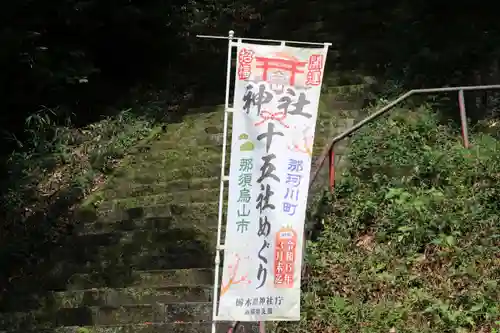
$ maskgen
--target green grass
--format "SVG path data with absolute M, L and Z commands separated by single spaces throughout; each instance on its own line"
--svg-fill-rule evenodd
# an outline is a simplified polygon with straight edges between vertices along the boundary
M 176 193 L 191 190 L 201 190 L 207 188 L 213 189 L 214 188 L 218 188 L 220 182 L 218 177 L 212 177 L 208 178 L 192 178 L 188 180 L 181 180 L 164 182 L 156 178 L 151 184 L 131 184 L 120 182 L 121 181 L 107 183 L 102 193 L 106 198 L 113 199 L 161 194 L 162 193 Z
M 472 136 L 472 149 L 462 148 L 459 132 L 439 123 L 436 115 L 429 110 L 420 109 L 415 111 L 401 110 L 389 118 L 377 121 L 354 137 L 350 153 L 351 165 L 337 184 L 335 194 L 328 199 L 324 220 L 324 230 L 318 242 L 307 245 L 309 273 L 304 285 L 302 321 L 297 325 L 283 325 L 279 330 L 287 332 L 431 333 L 494 332 L 500 325 L 500 191 L 500 140 L 476 131 Z

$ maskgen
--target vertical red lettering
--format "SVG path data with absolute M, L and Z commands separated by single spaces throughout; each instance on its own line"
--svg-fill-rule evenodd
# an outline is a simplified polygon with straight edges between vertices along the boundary
M 238 71 L 238 76 L 239 80 L 246 80 L 250 77 L 251 73 L 251 65 L 254 57 L 254 53 L 253 51 L 249 49 L 245 48 L 241 49 L 238 55 L 238 64 L 239 62 Z
M 323 55 L 317 54 L 315 54 L 310 56 L 308 63 L 308 71 L 306 79 L 306 85 L 317 86 L 321 84 L 321 80 L 323 65 Z
M 278 288 L 292 288 L 294 284 L 295 258 L 296 254 L 297 238 L 296 232 L 291 228 L 282 228 L 276 233 L 275 242 L 275 250 L 274 273 L 274 285 Z

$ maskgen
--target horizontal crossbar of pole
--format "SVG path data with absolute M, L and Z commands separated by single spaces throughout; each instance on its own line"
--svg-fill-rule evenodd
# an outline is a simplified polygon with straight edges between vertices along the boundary
M 250 41 L 268 42 L 281 43 L 296 44 L 313 45 L 323 46 L 327 45 L 331 47 L 332 43 L 322 42 L 324 43 L 318 42 L 306 42 L 300 41 L 280 40 L 270 39 L 250 38 L 236 37 L 222 36 L 202 35 L 198 35 L 195 37 L 199 38 L 212 39 L 221 39 L 226 40 L 231 39 L 233 40 Z

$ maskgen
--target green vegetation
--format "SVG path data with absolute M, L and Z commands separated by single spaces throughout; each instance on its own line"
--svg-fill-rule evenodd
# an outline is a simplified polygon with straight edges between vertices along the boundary
M 57 123 L 49 110 L 27 118 L 25 131 L 30 142 L 17 141 L 20 150 L 12 153 L 6 163 L 9 173 L 2 183 L 4 194 L 1 201 L 2 217 L 0 240 L 0 262 L 10 268 L 0 275 L 1 294 L 12 287 L 12 277 L 22 276 L 26 266 L 37 266 L 51 252 L 50 248 L 61 242 L 75 229 L 75 223 L 70 217 L 83 198 L 105 182 L 114 169 L 121 164 L 126 156 L 134 153 L 134 146 L 143 141 L 147 141 L 161 132 L 161 127 L 156 127 L 152 121 L 135 115 L 129 111 L 120 112 L 117 116 L 107 118 L 82 128 L 77 128 L 69 122 L 61 125 Z
M 334 195 L 327 200 L 323 232 L 317 243 L 309 243 L 308 251 L 309 275 L 304 286 L 303 319 L 299 327 L 289 325 L 285 332 L 364 332 L 368 333 L 495 332 L 500 328 L 500 156 L 500 140 L 479 130 L 472 134 L 472 149 L 463 148 L 459 133 L 451 127 L 440 124 L 436 114 L 424 108 L 415 110 L 398 110 L 393 116 L 375 122 L 354 136 L 349 155 L 351 165 L 343 174 L 336 187 Z
M 92 188 L 92 183 L 111 173 L 122 158 L 131 153 L 130 149 L 142 139 L 160 131 L 156 128 L 153 133 L 153 122 L 135 115 L 128 110 L 80 129 L 73 127 L 69 119 L 65 125 L 59 125 L 54 121 L 52 113 L 48 110 L 31 116 L 26 119 L 26 131 L 30 139 L 28 143 L 16 142 L 21 149 L 11 155 L 8 161 L 10 176 L 6 181 L 7 191 L 3 204 L 9 208 L 9 213 L 17 214 L 21 211 L 28 212 L 32 207 L 26 207 L 28 203 L 37 204 L 41 198 L 51 197 L 63 188 L 68 186 L 81 189 L 83 194 Z M 34 183 L 38 186 L 37 191 L 33 191 Z

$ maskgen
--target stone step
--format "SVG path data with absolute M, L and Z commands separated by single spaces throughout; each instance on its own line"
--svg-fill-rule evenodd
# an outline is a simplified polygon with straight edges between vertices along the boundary
M 210 267 L 213 263 L 213 255 L 215 251 L 215 231 L 210 235 L 202 234 L 197 230 L 192 230 L 187 229 L 176 229 L 168 231 L 168 238 L 164 242 L 160 239 L 150 243 L 136 242 L 138 243 L 119 244 L 111 246 L 87 246 L 73 247 L 69 244 L 52 251 L 50 257 L 44 265 L 45 269 L 43 278 L 49 280 L 56 280 L 67 279 L 77 273 L 85 273 L 100 272 L 104 278 L 112 279 L 131 270 L 154 270 Z
M 218 154 L 221 155 L 222 137 L 222 130 L 219 132 L 212 127 L 209 136 L 195 136 L 186 138 L 181 147 L 178 140 L 163 140 L 155 144 L 154 148 L 149 149 L 152 150 L 172 150 L 182 152 L 182 147 L 196 147 L 195 149 L 201 145 L 205 147 L 211 147 L 210 151 L 214 151 Z M 318 118 L 317 128 L 322 128 L 329 122 L 333 124 L 337 121 L 341 120 L 350 116 L 351 113 L 358 113 L 363 101 L 338 101 L 333 99 L 326 107 L 326 110 L 322 110 L 319 115 Z M 229 130 L 227 144 L 230 145 L 231 137 L 231 130 Z M 196 156 L 193 154 L 186 154 L 189 155 Z
M 43 265 L 38 265 L 33 273 L 11 279 L 12 288 L 7 295 L 6 293 L 0 302 L 0 313 L 13 308 L 19 308 L 18 302 L 30 308 L 37 308 L 42 300 L 38 295 L 43 295 L 51 291 L 75 291 L 91 289 L 116 288 L 129 288 L 152 289 L 188 286 L 201 286 L 213 284 L 213 268 L 197 268 L 162 270 L 139 271 L 125 265 L 121 267 L 107 267 L 101 270 L 92 270 L 87 273 L 62 274 L 66 272 L 52 273 Z M 213 261 L 205 267 L 214 267 Z
M 77 260 L 62 262 L 55 262 L 43 278 L 45 280 L 57 280 L 66 279 L 75 274 L 82 273 L 101 272 L 103 279 L 113 279 L 118 275 L 131 270 L 142 270 L 151 269 L 155 270 L 170 269 L 200 268 L 210 266 L 213 262 L 213 257 L 212 252 L 215 252 L 215 243 L 203 249 L 205 251 L 193 251 L 180 253 L 181 251 L 169 253 L 165 251 L 159 251 L 155 254 L 151 254 L 147 255 L 141 254 L 130 257 L 125 257 L 129 253 L 123 254 L 122 258 L 118 254 L 110 255 L 109 253 L 96 258 L 87 259 L 86 261 L 81 260 Z
M 334 118 L 330 118 L 328 119 L 322 120 L 322 121 L 318 123 L 315 129 L 315 139 L 314 143 L 316 144 L 318 141 L 322 141 L 327 139 L 330 138 L 332 133 L 335 133 L 335 130 L 338 126 L 338 122 L 340 121 Z
M 335 114 L 336 113 L 340 111 L 346 111 L 357 110 L 361 109 L 363 103 L 362 99 L 360 100 L 338 100 L 334 99 L 328 102 L 327 108 L 333 110 Z
M 344 119 L 341 125 L 337 127 L 335 132 L 321 140 L 322 145 L 315 143 L 315 150 L 313 156 L 317 156 L 321 155 L 323 148 L 328 144 L 330 144 L 333 137 L 342 133 L 346 130 L 351 127 L 355 124 L 355 119 L 351 118 L 346 118 L 348 119 Z M 335 154 L 345 154 L 348 146 L 349 138 L 347 138 L 335 144 Z
M 191 238 L 178 239 L 183 236 L 194 237 L 192 240 L 197 240 L 204 239 L 207 230 L 216 232 L 217 220 L 214 224 L 200 227 L 191 224 L 187 224 L 180 228 L 170 225 L 165 228 L 161 225 L 155 225 L 155 228 L 147 229 L 147 228 L 124 231 L 96 232 L 92 233 L 78 234 L 66 238 L 66 243 L 69 249 L 61 249 L 61 251 L 71 251 L 80 253 L 85 252 L 93 252 L 99 247 L 106 247 L 109 251 L 114 247 L 119 247 L 123 249 L 127 247 L 140 246 L 143 251 L 158 245 L 167 245 L 182 240 L 189 241 Z M 196 233 L 202 233 L 201 237 Z M 79 249 L 72 250 L 71 247 Z
M 208 202 L 217 200 L 219 196 L 220 190 L 219 188 L 207 188 L 209 189 L 191 190 L 174 192 L 164 193 L 153 195 L 142 196 L 125 198 L 121 198 L 101 203 L 100 208 L 104 210 L 121 209 L 128 207 L 132 204 L 140 207 L 148 205 L 162 205 L 179 202 L 185 204 L 203 202 Z
M 182 147 L 210 146 L 216 148 L 221 151 L 223 143 L 223 131 L 218 132 L 220 128 L 215 128 L 213 129 L 209 128 L 204 131 L 211 131 L 205 135 L 193 136 L 183 138 L 182 141 L 176 140 L 163 140 L 156 145 L 155 146 L 159 148 L 168 149 L 179 149 Z M 228 144 L 231 138 L 231 131 L 229 128 L 228 133 Z
M 197 178 L 182 180 L 176 180 L 168 182 L 158 182 L 147 184 L 125 183 L 119 179 L 114 179 L 109 183 L 105 185 L 102 196 L 108 199 L 116 199 L 130 197 L 136 197 L 140 196 L 181 191 L 209 189 L 219 188 L 220 182 L 220 177 L 209 177 L 207 178 Z
M 52 329 L 37 329 L 18 331 L 0 331 L 2 333 L 207 333 L 211 332 L 211 322 L 179 322 L 175 323 L 146 323 L 123 325 L 93 326 L 72 326 L 60 327 Z M 242 323 L 245 329 L 240 332 L 248 333 L 259 333 L 259 328 L 257 323 Z M 216 324 L 216 333 L 227 333 L 229 328 L 232 327 L 232 323 L 226 322 L 220 322 Z
M 207 253 L 207 251 L 213 252 L 211 242 L 206 235 L 193 235 L 192 239 L 185 238 L 176 240 L 168 239 L 162 242 L 160 237 L 154 242 L 148 243 L 136 242 L 138 243 L 120 243 L 113 245 L 102 245 L 98 246 L 86 245 L 80 245 L 80 248 L 71 249 L 70 246 L 62 246 L 57 249 L 52 251 L 50 259 L 56 266 L 76 269 L 76 273 L 80 271 L 84 272 L 99 268 L 104 269 L 111 265 L 118 266 L 126 266 L 127 264 L 136 269 L 167 269 L 188 268 L 184 265 L 190 263 L 200 268 L 212 256 Z M 178 232 L 173 230 L 166 233 L 168 237 L 183 236 L 184 231 Z
M 171 168 L 167 165 L 161 164 L 150 164 L 144 163 L 140 165 L 136 165 L 133 169 L 127 168 L 120 169 L 116 171 L 115 176 L 120 178 L 126 182 L 133 182 L 143 184 L 149 184 L 159 182 L 166 182 L 178 180 L 184 180 L 194 178 L 207 178 L 220 176 L 220 163 L 215 161 L 213 164 L 208 164 L 204 165 L 202 160 L 195 165 L 188 166 L 180 168 Z M 226 172 L 228 172 L 229 161 L 228 159 L 226 166 Z
M 185 302 L 187 303 L 169 304 L 156 303 L 154 304 L 137 304 L 123 305 L 118 307 L 102 306 L 93 306 L 73 308 L 63 308 L 51 311 L 49 310 L 26 312 L 0 313 L 0 330 L 18 330 L 35 327 L 44 328 L 54 328 L 60 326 L 118 325 L 123 324 L 138 324 L 148 322 L 162 323 L 185 322 L 197 322 L 210 321 L 212 316 L 212 302 Z
M 329 140 L 338 130 L 335 129 L 339 127 L 337 119 L 329 119 L 327 120 L 322 120 L 316 128 L 315 141 L 315 145 L 322 141 Z M 185 158 L 180 164 L 176 162 L 176 167 L 175 172 L 182 171 L 179 169 L 185 169 L 190 166 L 198 164 L 200 161 L 204 161 L 205 165 L 216 168 L 220 168 L 221 158 L 221 150 L 219 150 L 218 155 L 214 155 L 212 159 L 205 159 L 195 156 L 190 160 Z M 166 163 L 159 163 L 153 166 L 146 162 L 144 162 L 136 167 L 142 170 L 147 169 L 158 175 L 158 169 L 164 170 L 165 168 L 161 166 Z M 226 168 L 226 174 L 230 170 L 228 169 L 230 162 L 230 147 L 228 146 L 225 164 Z M 134 177 L 133 182 L 143 182 L 143 177 Z M 147 177 L 146 184 L 155 183 L 151 177 Z M 228 145 L 231 143 L 228 140 Z M 215 177 L 215 170 L 213 174 Z
M 314 151 L 313 152 L 313 157 L 311 169 L 311 174 L 313 170 L 315 165 L 315 161 L 320 157 L 323 152 L 323 151 L 327 145 L 329 146 L 331 142 L 326 142 L 324 146 L 320 147 Z M 347 146 L 340 143 L 338 143 L 335 147 L 335 155 L 336 157 L 345 155 L 348 151 Z M 325 165 L 329 163 L 329 158 L 327 155 L 327 159 L 325 161 Z
M 335 133 L 338 132 L 340 128 L 344 128 L 346 122 L 350 119 L 355 119 L 354 116 L 358 111 L 336 111 L 331 117 L 320 120 L 316 126 L 316 130 L 315 137 L 319 135 L 323 134 L 327 136 L 327 137 L 323 139 L 329 139 L 331 133 Z
M 159 141 L 149 147 L 147 152 L 131 156 L 128 162 L 134 165 L 144 161 L 163 163 L 162 164 L 174 161 L 176 163 L 184 161 L 198 162 L 213 158 L 221 155 L 221 147 L 213 144 L 209 145 L 196 145 L 198 144 L 188 145 L 177 141 L 177 145 L 171 147 L 172 141 Z
M 173 140 L 185 137 L 197 136 L 201 133 L 208 134 L 212 134 L 217 132 L 222 132 L 223 128 L 223 120 L 224 114 L 221 109 L 221 112 L 199 115 L 196 119 L 194 118 L 189 121 L 184 121 L 181 127 L 175 128 L 170 131 L 167 130 L 167 135 L 166 137 Z
M 364 96 L 368 87 L 366 84 L 350 84 L 352 85 L 347 85 L 333 86 L 327 87 L 328 95 L 333 97 L 337 100 L 342 101 L 349 100 L 353 100 L 357 101 Z
M 123 305 L 146 304 L 162 303 L 197 302 L 210 302 L 213 289 L 212 285 L 193 285 L 191 286 L 185 286 L 146 288 L 120 288 L 114 289 L 108 288 L 53 292 L 25 295 L 17 295 L 15 299 L 11 298 L 0 301 L 0 309 L 4 312 L 24 312 L 41 308 L 47 310 L 52 309 L 55 311 L 60 308 L 103 307 L 119 307 Z
M 96 220 L 103 222 L 107 221 L 111 222 L 127 220 L 131 219 L 148 218 L 173 217 L 177 216 L 182 217 L 187 221 L 194 220 L 202 220 L 205 218 L 209 218 L 218 216 L 219 205 L 218 201 L 202 202 L 186 204 L 151 205 L 139 206 L 135 204 L 132 200 L 130 203 L 122 202 L 120 207 L 116 206 L 111 209 L 104 207 L 99 207 L 93 212 L 88 211 L 83 221 Z M 224 212 L 228 205 L 225 203 L 223 208 Z
M 188 109 L 184 115 L 182 119 L 182 121 L 187 122 L 185 121 L 191 122 L 195 121 L 201 117 L 205 117 L 223 112 L 224 108 L 224 104 L 218 104 L 216 105 L 204 106 L 193 108 Z
M 114 222 L 110 221 L 98 221 L 91 223 L 80 223 L 76 229 L 77 234 L 81 235 L 106 234 L 120 232 L 158 232 L 167 231 L 173 228 L 179 229 L 186 228 L 192 228 L 206 232 L 211 232 L 216 230 L 218 220 L 217 216 L 208 216 L 210 217 L 200 216 L 187 221 L 183 216 L 171 216 L 167 217 L 156 217 L 133 219 L 123 220 Z
M 168 150 L 182 151 L 182 147 L 189 147 L 187 148 L 203 146 L 212 147 L 211 151 L 215 150 L 219 155 L 221 152 L 223 137 L 223 127 L 207 127 L 205 129 L 206 135 L 200 135 L 184 138 L 181 145 L 179 144 L 179 140 L 164 140 L 157 142 L 151 150 L 158 150 L 161 148 Z M 335 118 L 341 117 L 342 118 L 349 117 L 350 114 L 359 112 L 363 104 L 362 100 L 351 101 L 339 100 L 331 98 L 325 108 L 318 115 L 318 120 L 317 127 L 324 126 L 327 122 L 331 121 Z M 231 139 L 231 126 L 228 127 L 227 145 L 230 145 Z
M 190 269 L 166 270 L 142 271 L 134 271 L 124 274 L 113 281 L 109 281 L 103 280 L 102 274 L 95 272 L 88 274 L 76 274 L 72 276 L 65 282 L 64 287 L 73 290 L 97 288 L 101 288 L 103 285 L 111 283 L 114 288 L 126 287 L 160 288 L 184 286 L 185 285 L 213 285 L 214 273 L 213 269 L 201 268 L 188 268 Z
M 186 169 L 198 168 L 202 168 L 206 166 L 218 166 L 220 170 L 221 158 L 221 152 L 218 153 L 202 154 L 190 156 L 184 156 L 169 160 L 165 159 L 149 160 L 142 160 L 140 157 L 125 169 L 124 175 L 131 173 L 133 171 L 159 173 L 182 172 Z M 226 157 L 226 166 L 229 165 L 229 159 Z M 187 178 L 173 178 L 174 180 L 181 179 L 189 179 Z M 210 177 L 219 175 L 220 171 L 219 174 L 208 176 Z M 199 178 L 205 177 L 204 175 Z M 118 173 L 119 176 L 121 173 Z
M 192 116 L 185 117 L 182 125 L 167 132 L 167 134 L 171 134 L 168 136 L 173 139 L 179 138 L 179 134 L 188 134 L 195 130 L 199 130 L 194 134 L 198 135 L 201 133 L 213 134 L 215 131 L 213 128 L 223 124 L 224 118 L 224 106 L 220 106 L 217 112 L 213 112 L 201 114 L 191 117 Z M 229 118 L 228 126 L 231 126 L 231 118 Z
M 348 140 L 343 140 L 337 143 L 336 143 L 334 147 L 334 151 L 335 155 L 345 155 L 348 151 Z M 331 143 L 330 138 L 330 140 L 325 142 L 323 146 L 319 147 L 313 153 L 313 157 L 317 157 L 321 155 L 326 145 L 330 145 Z
M 313 156 L 318 156 L 322 153 L 325 146 L 330 144 L 332 139 L 337 135 L 342 133 L 354 123 L 352 119 L 347 119 L 341 126 L 337 127 L 335 131 L 333 131 L 327 135 L 320 136 L 319 138 L 316 138 L 314 145 Z M 345 153 L 345 146 L 346 138 L 340 142 L 336 144 L 336 153 L 341 154 Z
M 116 173 L 119 182 L 120 176 L 130 181 L 128 182 L 145 184 L 163 182 L 171 180 L 180 180 L 187 179 L 198 176 L 209 176 L 216 177 L 220 172 L 219 166 L 220 162 L 220 149 L 216 147 L 212 147 L 213 154 L 213 159 L 209 159 L 194 155 L 187 159 L 181 151 L 176 151 L 160 153 L 159 156 L 174 154 L 175 168 L 166 172 L 167 167 L 162 163 L 152 163 L 146 159 L 140 159 L 138 157 L 133 169 L 129 168 L 120 170 Z M 339 123 L 334 118 L 330 119 L 321 120 L 318 126 L 316 136 L 316 142 L 329 139 L 335 131 L 338 126 L 345 127 L 342 123 L 346 123 L 343 118 Z M 193 164 L 199 163 L 202 159 L 206 165 L 193 166 Z M 230 159 L 226 158 L 226 172 L 228 170 Z M 159 158 L 158 161 L 160 160 L 168 162 L 168 159 L 163 159 Z M 204 147 L 208 150 L 211 148 Z
M 167 183 L 173 182 L 180 183 L 185 182 L 186 179 L 197 178 L 209 178 L 213 181 L 212 185 L 216 185 L 215 180 L 220 174 L 220 164 L 219 157 L 213 160 L 211 165 L 209 160 L 206 165 L 193 167 L 187 167 L 178 169 L 174 169 L 167 172 L 165 167 L 159 164 L 157 165 L 139 166 L 135 169 L 119 174 L 115 181 L 116 182 L 120 181 L 124 184 L 135 184 L 140 183 L 137 185 L 124 185 L 119 192 L 122 193 L 122 197 L 127 195 L 126 186 L 134 186 L 142 190 L 146 191 L 148 184 Z M 339 134 L 353 123 L 353 119 L 346 119 L 340 127 L 335 130 L 332 124 L 332 128 L 318 129 L 317 132 L 314 145 L 314 154 L 320 154 L 324 146 L 335 134 Z M 230 159 L 226 158 L 226 164 L 225 173 L 228 174 L 229 170 Z M 118 192 L 117 190 L 110 190 L 107 192 L 112 194 Z M 159 199 L 157 203 L 164 203 L 163 199 Z M 161 188 L 151 190 L 157 193 Z
M 170 150 L 182 152 L 183 147 L 194 148 L 192 153 L 186 153 L 190 156 L 194 156 L 194 150 L 199 149 L 200 146 L 209 147 L 210 151 L 214 151 L 220 155 L 223 141 L 222 131 L 222 127 L 214 128 L 206 128 L 207 135 L 200 136 L 200 135 L 189 137 L 182 140 L 182 145 L 179 144 L 179 140 L 163 140 L 156 143 L 148 151 L 159 150 Z M 329 122 L 334 123 L 335 119 L 349 117 L 350 114 L 358 112 L 362 105 L 362 101 L 339 101 L 332 99 L 325 108 L 327 109 L 320 111 L 318 118 L 317 128 L 320 128 Z M 227 140 L 228 147 L 230 145 L 231 139 L 231 129 L 229 128 Z

